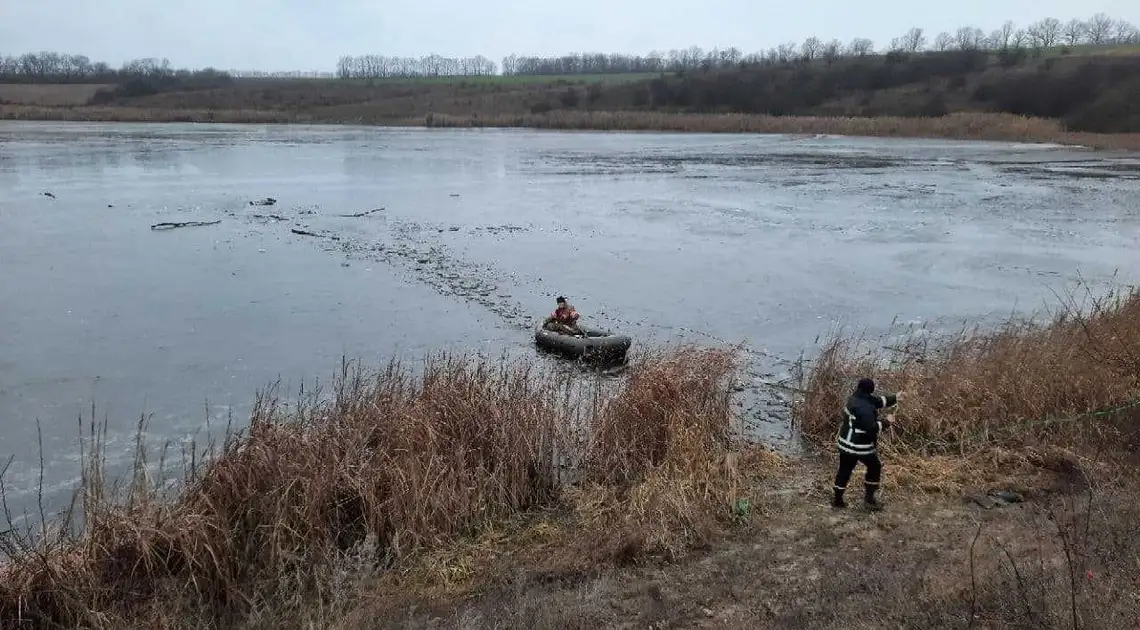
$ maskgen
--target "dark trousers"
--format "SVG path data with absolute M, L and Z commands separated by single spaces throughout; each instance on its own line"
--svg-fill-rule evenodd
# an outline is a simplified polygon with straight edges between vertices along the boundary
M 834 489 L 840 494 L 845 491 L 849 480 L 857 464 L 862 462 L 866 468 L 864 479 L 864 486 L 868 497 L 872 496 L 874 492 L 878 488 L 881 478 L 882 465 L 877 454 L 867 455 L 855 455 L 839 450 L 839 466 L 835 480 Z

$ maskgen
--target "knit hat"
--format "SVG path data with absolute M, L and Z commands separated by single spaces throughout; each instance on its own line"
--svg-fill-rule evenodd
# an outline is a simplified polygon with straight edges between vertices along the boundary
M 870 378 L 863 378 L 858 381 L 857 388 L 858 391 L 863 393 L 870 394 L 875 391 L 875 385 L 874 381 Z

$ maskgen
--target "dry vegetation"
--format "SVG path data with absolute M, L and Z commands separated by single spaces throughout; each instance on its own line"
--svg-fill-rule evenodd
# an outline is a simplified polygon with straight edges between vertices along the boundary
M 355 583 L 372 572 L 397 572 L 420 554 L 488 530 L 520 514 L 560 509 L 590 534 L 590 545 L 580 550 L 595 562 L 643 552 L 679 552 L 728 516 L 739 469 L 725 463 L 730 447 L 732 353 L 683 347 L 673 354 L 644 359 L 614 393 L 591 396 L 528 364 L 497 365 L 444 356 L 427 361 L 419 378 L 397 364 L 375 375 L 345 368 L 329 401 L 310 394 L 289 410 L 271 396 L 260 399 L 247 434 L 228 439 L 219 453 L 190 468 L 181 494 L 168 501 L 144 475 L 145 461 L 140 460 L 128 495 L 117 499 L 104 494 L 100 453 L 88 454 L 80 527 L 50 536 L 3 535 L 9 565 L 0 570 L 0 621 L 22 620 L 34 627 L 122 627 L 137 623 L 184 627 L 297 614 L 298 608 L 329 606 L 349 562 Z
M 795 417 L 807 435 L 831 451 L 837 412 L 856 378 L 870 373 L 888 389 L 906 389 L 911 395 L 900 411 L 898 432 L 884 439 L 890 509 L 875 515 L 826 508 L 834 461 L 819 466 L 809 461 L 764 479 L 767 489 L 756 494 L 753 508 L 762 514 L 728 540 L 720 540 L 697 562 L 602 571 L 576 581 L 554 585 L 518 579 L 471 603 L 400 617 L 379 603 L 365 609 L 373 624 L 353 615 L 342 627 L 567 628 L 620 627 L 849 628 L 1059 628 L 1116 629 L 1140 627 L 1140 546 L 1134 534 L 1140 501 L 1138 380 L 1140 352 L 1140 295 L 1128 293 L 1080 302 L 1069 294 L 1057 316 L 1034 325 L 1013 321 L 995 331 L 974 330 L 932 341 L 916 330 L 889 354 L 880 351 L 883 341 L 838 335 L 814 365 Z
M 910 329 L 894 342 L 835 336 L 824 348 L 805 386 L 804 400 L 795 411 L 795 419 L 805 435 L 827 445 L 834 438 L 835 418 L 853 378 L 869 374 L 886 390 L 905 390 L 909 398 L 897 411 L 898 426 L 886 440 L 885 451 L 909 467 L 931 487 L 949 478 L 972 478 L 1009 471 L 1017 463 L 1042 463 L 1050 452 L 1059 465 L 1074 466 L 1077 457 L 1135 449 L 1140 432 L 1125 412 L 1137 407 L 1140 396 L 1140 293 L 1111 293 L 1095 298 L 1087 288 L 1083 301 L 1073 293 L 1066 295 L 1059 310 L 1047 319 L 1010 320 L 995 330 L 967 330 L 941 338 L 924 329 Z
M 87 104 L 99 89 L 109 88 L 113 86 L 97 84 L 6 84 L 0 83 L 0 104 L 24 105 L 53 107 L 66 106 L 78 106 Z
M 732 391 L 736 357 L 732 352 L 685 347 L 640 359 L 621 380 L 583 383 L 521 363 L 495 364 L 439 355 L 417 372 L 395 365 L 372 375 L 346 365 L 327 398 L 317 391 L 286 407 L 274 395 L 261 397 L 248 432 L 229 439 L 218 452 L 188 466 L 183 486 L 170 497 L 140 473 L 125 497 L 104 495 L 100 453 L 88 453 L 80 527 L 51 536 L 0 536 L 11 561 L 0 574 L 0 621 L 13 627 L 170 628 L 460 628 L 733 627 L 1128 628 L 1140 623 L 1140 547 L 1134 533 L 1140 496 L 1140 406 L 1140 294 L 1128 293 L 1079 302 L 1070 294 L 1052 319 L 936 338 L 915 329 L 886 353 L 882 341 L 837 335 L 813 365 L 793 414 L 806 436 L 829 451 L 823 459 L 786 460 L 734 440 Z M 888 511 L 876 514 L 827 508 L 836 413 L 855 378 L 867 373 L 889 390 L 907 390 L 896 430 L 883 438 Z M 1000 490 L 1016 494 L 1004 503 L 992 498 Z
M 1097 52 L 1056 56 L 974 50 L 768 61 L 648 75 L 497 76 L 364 79 L 243 79 L 226 76 L 176 77 L 139 75 L 96 93 L 98 86 L 0 85 L 0 119 L 150 122 L 309 123 L 451 127 L 526 127 L 575 130 L 825 134 L 1058 143 L 1108 149 L 1140 150 L 1140 121 L 1132 107 L 1140 81 L 1140 57 Z
M 1067 132 L 1057 121 L 1006 114 L 982 113 L 957 113 L 939 117 L 856 117 L 778 116 L 739 114 L 685 114 L 650 112 L 596 112 L 559 111 L 543 114 L 458 117 L 430 115 L 422 122 L 428 127 L 529 127 L 572 130 L 659 131 L 722 133 L 825 134 L 878 137 L 923 137 L 952 139 L 1059 143 L 1110 149 L 1140 149 L 1140 134 L 1100 134 Z
M 623 112 L 561 111 L 540 114 L 460 115 L 435 114 L 414 117 L 387 115 L 376 118 L 377 111 L 346 106 L 343 115 L 330 120 L 326 114 L 262 109 L 159 109 L 132 107 L 83 107 L 52 109 L 30 106 L 0 106 L 0 120 L 44 120 L 132 122 L 267 123 L 320 124 L 332 123 L 440 127 L 508 127 L 590 131 L 651 131 L 707 133 L 820 134 L 875 137 L 929 138 L 1046 143 L 1114 150 L 1140 150 L 1140 134 L 1099 134 L 1066 131 L 1057 121 L 1004 114 L 962 113 L 936 118 L 775 116 L 740 114 L 687 114 L 631 111 Z
M 285 123 L 302 124 L 321 122 L 303 114 L 277 111 L 248 109 L 244 110 L 163 110 L 146 108 L 95 106 L 50 108 L 27 105 L 0 105 L 0 120 L 98 122 L 179 123 L 191 122 L 196 123 L 275 124 Z
M 557 580 L 513 577 L 482 596 L 434 606 L 418 598 L 419 609 L 391 602 L 392 592 L 381 590 L 364 597 L 365 605 L 333 627 L 349 630 L 381 628 L 685 628 L 874 629 L 878 628 L 1121 629 L 1136 628 L 1140 597 L 1134 522 L 1138 516 L 1134 476 L 1125 490 L 1115 482 L 1098 481 L 1094 492 L 1078 495 L 1027 494 L 1026 503 L 987 510 L 957 500 L 896 502 L 896 508 L 876 515 L 830 512 L 823 492 L 764 501 L 764 513 L 732 540 L 719 542 L 695 561 L 600 570 Z

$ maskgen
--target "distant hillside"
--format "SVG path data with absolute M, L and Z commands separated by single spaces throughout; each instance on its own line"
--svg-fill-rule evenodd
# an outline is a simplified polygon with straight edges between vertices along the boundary
M 954 113 L 1012 114 L 1057 120 L 1069 131 L 1107 134 L 1140 133 L 1140 46 L 1047 49 L 971 50 L 803 57 L 781 60 L 778 56 L 724 66 L 654 73 L 531 75 L 374 79 L 237 78 L 213 71 L 122 75 L 109 85 L 0 85 L 0 119 L 279 122 L 389 124 L 508 125 L 546 126 L 550 117 L 575 118 L 577 127 L 591 127 L 600 112 L 650 115 L 736 113 L 778 116 L 935 118 Z
M 576 105 L 604 109 L 640 109 L 693 112 L 731 112 L 780 115 L 837 116 L 903 116 L 934 117 L 956 112 L 998 112 L 1062 120 L 1070 130 L 1106 133 L 1140 132 L 1140 54 L 1103 54 L 1034 58 L 1027 55 L 1002 55 L 980 50 L 910 54 L 898 52 L 883 56 L 847 58 L 824 61 L 763 64 L 739 70 L 669 75 L 636 84 L 613 86 L 598 94 L 596 100 L 583 99 Z M 573 98 L 548 99 L 543 107 L 560 108 L 573 104 Z

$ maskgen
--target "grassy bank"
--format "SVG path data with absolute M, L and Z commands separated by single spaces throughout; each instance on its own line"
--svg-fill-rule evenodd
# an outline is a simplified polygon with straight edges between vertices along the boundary
M 923 138 L 1058 144 L 1112 150 L 1140 150 L 1140 134 L 1098 134 L 1066 131 L 1057 121 L 1006 114 L 969 113 L 951 114 L 941 117 L 828 117 L 731 114 L 691 114 L 629 111 L 624 112 L 560 111 L 538 114 L 467 116 L 436 114 L 407 118 L 375 118 L 364 116 L 341 118 L 325 118 L 318 114 L 265 110 L 164 110 L 124 107 L 48 107 L 0 105 L 0 120 L 163 123 L 170 122 L 274 124 L 353 124 L 442 128 L 522 128 L 589 131 L 624 131 L 712 133 L 793 134 L 823 134 L 891 138 Z
M 649 75 L 488 76 L 421 79 L 244 79 L 225 77 L 178 80 L 141 76 L 118 85 L 0 85 L 0 118 L 26 120 L 296 123 L 667 131 L 687 132 L 814 133 L 890 137 L 921 137 L 1075 144 L 1099 148 L 1140 149 L 1140 119 L 1133 105 L 1140 96 L 1140 55 L 1098 48 L 1053 55 L 972 50 L 856 56 L 827 59 L 777 61 Z
M 436 355 L 415 372 L 397 364 L 371 373 L 349 363 L 325 391 L 312 392 L 289 405 L 269 393 L 258 398 L 250 427 L 201 459 L 186 463 L 182 483 L 170 492 L 142 457 L 127 493 L 108 495 L 101 451 L 87 452 L 77 527 L 0 535 L 10 562 L 0 570 L 0 620 L 15 627 L 167 628 L 396 627 L 677 627 L 863 627 L 1120 628 L 1136 622 L 1140 548 L 1133 529 L 1140 498 L 1140 406 L 1140 294 L 1068 296 L 1051 318 L 940 337 L 914 329 L 899 342 L 837 334 L 813 363 L 793 413 L 806 438 L 824 447 L 823 457 L 789 460 L 734 440 L 736 354 L 686 346 L 641 357 L 620 380 L 581 381 L 525 363 L 499 363 Z M 836 414 L 856 378 L 865 375 L 910 394 L 899 410 L 897 428 L 882 438 L 887 512 L 874 514 L 828 508 Z
M 2 538 L 10 564 L 0 569 L 0 621 L 23 620 L 32 627 L 196 627 L 215 623 L 225 627 L 252 619 L 292 621 L 303 607 L 329 607 L 345 597 L 345 574 L 357 586 L 369 575 L 401 572 L 426 553 L 501 526 L 516 516 L 548 514 L 580 532 L 573 558 L 601 563 L 648 552 L 680 553 L 727 521 L 741 479 L 732 454 L 730 391 L 735 357 L 725 352 L 684 348 L 640 361 L 613 393 L 586 392 L 526 363 L 497 365 L 444 356 L 429 360 L 418 377 L 396 364 L 375 374 L 347 368 L 334 383 L 331 397 L 308 396 L 289 409 L 272 397 L 259 399 L 248 432 L 228 440 L 219 452 L 190 468 L 176 497 L 164 498 L 140 459 L 129 491 L 119 498 L 104 494 L 100 452 L 87 454 L 79 526 L 48 537 L 7 533 Z M 443 562 L 422 567 L 448 572 Z

